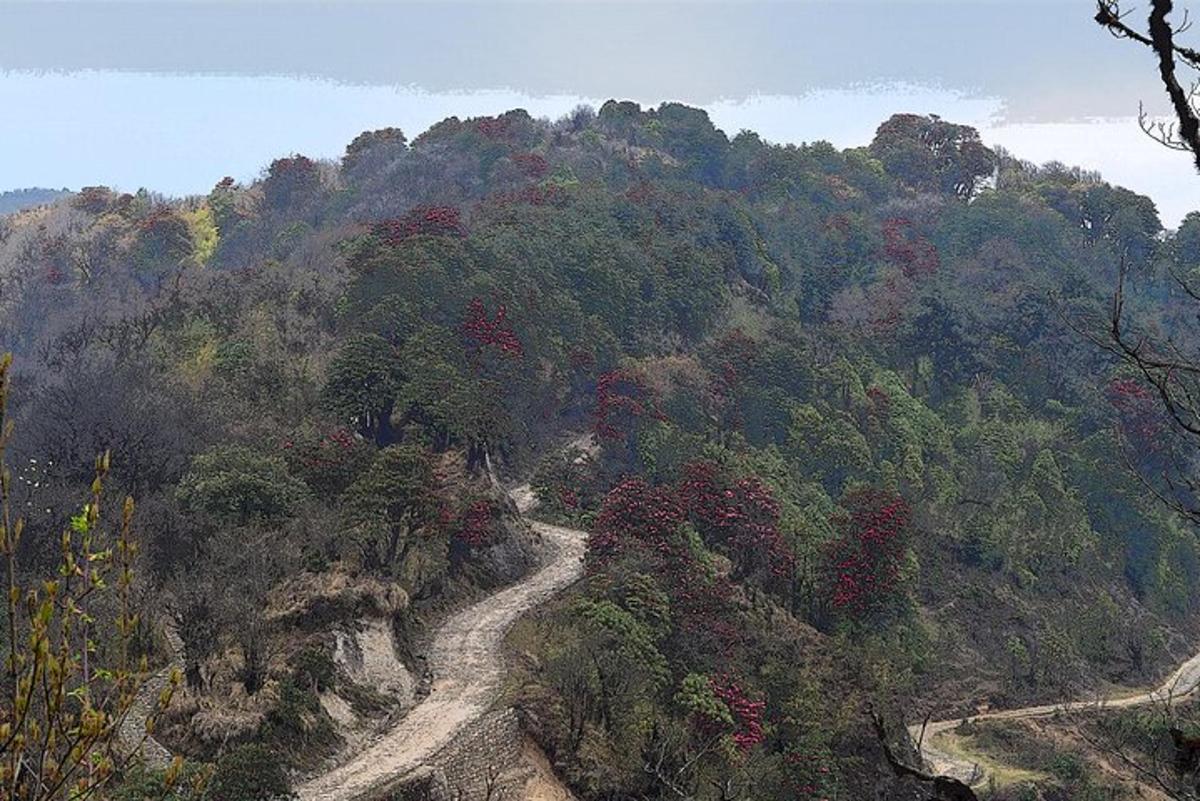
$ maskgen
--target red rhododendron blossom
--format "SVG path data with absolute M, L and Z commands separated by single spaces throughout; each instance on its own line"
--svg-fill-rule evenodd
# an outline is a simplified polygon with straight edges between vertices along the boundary
M 685 476 L 679 487 L 680 499 L 693 523 L 706 541 L 723 547 L 734 562 L 740 574 L 746 575 L 761 567 L 778 577 L 789 575 L 794 561 L 778 529 L 780 508 L 770 491 L 759 479 L 752 477 L 729 481 L 721 476 L 716 465 L 710 462 L 696 462 L 685 467 Z
M 709 686 L 712 692 L 728 709 L 733 719 L 732 731 L 728 731 L 734 743 L 741 752 L 746 753 L 765 739 L 763 720 L 765 702 L 752 699 L 738 681 L 726 675 L 709 678 Z M 730 726 L 727 721 L 700 716 L 696 723 L 707 737 L 720 734 Z
M 469 343 L 476 348 L 494 347 L 506 356 L 521 357 L 524 353 L 522 343 L 513 330 L 507 318 L 507 306 L 500 304 L 494 317 L 489 318 L 482 300 L 476 297 L 469 302 L 462 330 Z
M 629 544 L 641 545 L 661 555 L 667 555 L 677 550 L 678 530 L 684 519 L 684 514 L 673 493 L 666 488 L 651 486 L 638 477 L 618 483 L 606 496 L 588 541 L 589 559 L 599 564 L 621 552 Z
M 476 123 L 476 130 L 485 137 L 491 139 L 497 139 L 502 138 L 507 134 L 510 121 L 505 115 L 498 117 L 490 117 L 480 118 Z
M 854 617 L 862 617 L 892 598 L 899 586 L 906 551 L 911 512 L 903 498 L 895 494 L 873 489 L 863 489 L 852 492 L 842 503 L 845 510 L 832 519 L 840 534 L 828 547 L 833 584 L 832 604 L 837 609 Z
M 494 533 L 494 515 L 491 503 L 487 500 L 478 500 L 471 504 L 461 518 L 455 537 L 460 542 L 472 548 L 476 548 L 488 545 L 492 541 Z
M 317 469 L 337 467 L 342 465 L 349 459 L 357 441 L 348 428 L 340 427 L 319 436 L 314 442 L 301 444 L 299 448 L 293 439 L 284 440 L 281 447 L 286 450 L 298 450 L 297 459 L 306 467 Z
M 373 233 L 389 245 L 395 246 L 414 236 L 421 235 L 463 237 L 466 232 L 461 220 L 461 213 L 458 208 L 450 206 L 416 206 L 401 217 L 382 221 L 373 226 Z
M 523 173 L 531 178 L 538 179 L 544 177 L 549 171 L 549 165 L 545 157 L 536 153 L 528 152 L 530 153 L 520 153 L 512 155 L 512 160 Z

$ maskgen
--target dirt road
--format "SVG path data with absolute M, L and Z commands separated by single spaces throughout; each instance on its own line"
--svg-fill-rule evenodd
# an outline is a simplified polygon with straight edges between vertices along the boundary
M 429 696 L 352 760 L 296 788 L 300 801 L 370 801 L 453 740 L 457 733 L 489 710 L 499 691 L 504 669 L 500 646 L 505 633 L 518 618 L 576 580 L 581 574 L 586 533 L 531 521 L 543 540 L 542 567 L 525 579 L 450 617 L 436 633 L 428 660 L 434 679 Z M 516 489 L 512 494 L 523 513 L 528 506 L 529 494 Z
M 971 722 L 1015 720 L 1053 716 L 1057 713 L 1117 709 L 1163 703 L 1193 693 L 1200 684 L 1200 653 L 1181 664 L 1158 688 L 1146 692 L 1116 695 L 1091 701 L 1076 701 L 984 713 L 966 718 Z M 987 779 L 987 772 L 968 754 L 938 744 L 939 736 L 959 725 L 961 719 L 930 722 L 924 729 L 924 740 L 921 747 L 922 757 L 934 772 L 976 785 L 984 783 Z M 909 731 L 915 743 L 921 736 L 922 725 L 909 726 Z

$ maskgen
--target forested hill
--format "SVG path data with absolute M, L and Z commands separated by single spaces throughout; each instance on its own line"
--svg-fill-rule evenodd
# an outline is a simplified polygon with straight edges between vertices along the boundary
M 1130 269 L 1129 304 L 1146 329 L 1181 331 L 1170 273 L 1200 268 L 1200 214 L 1167 235 L 1150 200 L 1065 165 L 1036 166 L 983 146 L 974 130 L 932 117 L 893 116 L 867 148 L 770 145 L 749 131 L 730 138 L 694 108 L 611 102 L 549 123 L 516 110 L 498 117 L 443 121 L 410 142 L 397 128 L 360 134 L 337 163 L 282 157 L 249 186 L 225 178 L 206 196 L 176 202 L 88 187 L 48 207 L 0 219 L 0 348 L 16 352 L 16 498 L 30 512 L 23 557 L 31 568 L 52 558 L 58 529 L 86 492 L 96 452 L 113 450 L 110 493 L 136 496 L 147 620 L 168 596 L 186 647 L 187 700 L 166 731 L 175 749 L 212 761 L 233 743 L 257 743 L 293 770 L 307 770 L 337 748 L 337 726 L 317 700 L 334 647 L 320 632 L 371 607 L 393 615 L 404 643 L 450 605 L 519 573 L 524 546 L 510 511 L 480 471 L 486 456 L 509 478 L 533 473 L 545 513 L 591 529 L 585 582 L 512 637 L 522 656 L 512 692 L 526 726 L 581 798 L 835 798 L 864 798 L 888 776 L 864 713 L 869 701 L 893 720 L 1057 697 L 1109 682 L 1147 685 L 1198 632 L 1200 556 L 1195 534 L 1148 493 L 1126 464 L 1160 474 L 1162 424 L 1150 395 L 1096 344 L 1122 258 Z M 299 592 L 355 586 L 301 619 L 278 611 Z M 603 446 L 595 459 L 560 454 L 560 442 L 590 429 Z M 378 602 L 383 587 L 401 587 L 404 602 Z
M 56 199 L 70 193 L 66 190 L 58 190 L 42 188 L 27 188 L 0 192 L 0 215 L 13 213 L 29 208 L 50 203 Z

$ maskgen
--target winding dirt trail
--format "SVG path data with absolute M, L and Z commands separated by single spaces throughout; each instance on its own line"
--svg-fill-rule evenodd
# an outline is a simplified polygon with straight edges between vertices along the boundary
M 1048 717 L 1062 713 L 1117 709 L 1165 703 L 1191 694 L 1200 688 L 1200 652 L 1179 666 L 1159 687 L 1145 692 L 1116 695 L 1089 701 L 1076 701 L 983 713 L 965 718 L 969 722 L 1016 720 Z M 939 737 L 955 728 L 962 722 L 962 718 L 932 722 L 924 726 L 924 739 L 921 745 L 921 756 L 933 772 L 952 777 L 976 786 L 984 783 L 988 777 L 987 770 L 964 751 L 937 744 Z M 922 724 L 908 726 L 913 741 L 917 742 L 922 736 Z
M 169 622 L 165 627 L 164 632 L 171 657 L 168 664 L 146 678 L 138 690 L 137 695 L 118 728 L 117 737 L 123 748 L 139 753 L 147 765 L 161 769 L 166 768 L 172 761 L 173 754 L 152 735 L 146 732 L 146 723 L 157 710 L 160 694 L 168 687 L 172 670 L 184 671 L 181 656 L 183 652 L 183 643 L 174 624 Z
M 434 678 L 429 695 L 391 728 L 374 739 L 353 759 L 296 787 L 299 801 L 374 801 L 454 739 L 468 725 L 490 711 L 498 696 L 504 671 L 501 649 L 503 637 L 518 618 L 580 578 L 587 536 L 586 532 L 526 520 L 541 537 L 540 567 L 524 579 L 449 617 L 436 632 L 427 661 Z M 181 669 L 182 643 L 173 627 L 166 632 L 173 656 L 170 664 L 147 678 L 118 734 L 122 742 L 140 751 L 149 764 L 163 768 L 171 761 L 171 752 L 143 730 L 172 669 Z M 535 506 L 536 497 L 527 484 L 508 493 L 523 516 Z
M 517 619 L 580 577 L 586 538 L 585 532 L 529 521 L 543 539 L 542 565 L 535 573 L 450 617 L 437 631 L 428 659 L 434 678 L 430 695 L 352 760 L 295 788 L 300 801 L 372 801 L 454 739 L 463 728 L 487 713 L 496 700 L 504 671 L 501 646 L 504 635 Z M 524 486 L 510 493 L 522 514 L 530 508 L 532 496 Z

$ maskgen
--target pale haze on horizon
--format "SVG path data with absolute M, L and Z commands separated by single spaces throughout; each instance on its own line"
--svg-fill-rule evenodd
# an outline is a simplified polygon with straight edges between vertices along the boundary
M 333 159 L 359 131 L 393 124 L 413 137 L 446 115 L 469 116 L 523 107 L 536 116 L 558 117 L 580 103 L 597 105 L 612 97 L 649 105 L 673 100 L 703 107 L 729 136 L 745 127 L 774 142 L 828 141 L 843 147 L 867 144 L 880 121 L 895 112 L 931 113 L 978 127 L 985 140 L 1035 162 L 1056 160 L 1100 171 L 1107 180 L 1152 196 L 1169 227 L 1200 205 L 1200 181 L 1186 155 L 1157 146 L 1138 130 L 1135 116 L 1141 100 L 1154 115 L 1166 112 L 1151 56 L 1144 48 L 1115 40 L 1091 22 L 1091 2 L 881 2 L 594 2 L 406 3 L 222 2 L 117 3 L 71 2 L 5 3 L 0 13 L 0 169 L 0 191 L 28 186 L 148 188 L 174 195 L 204 193 L 223 175 L 251 179 L 274 157 L 294 152 Z

